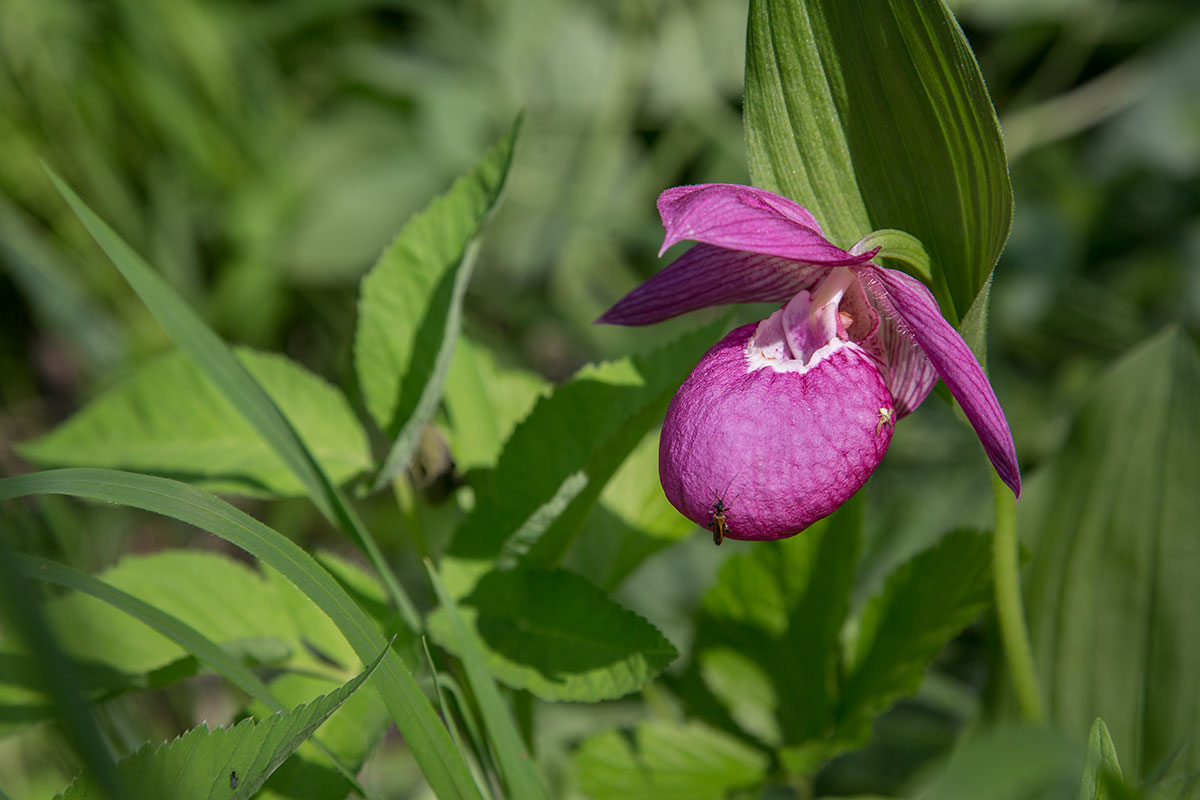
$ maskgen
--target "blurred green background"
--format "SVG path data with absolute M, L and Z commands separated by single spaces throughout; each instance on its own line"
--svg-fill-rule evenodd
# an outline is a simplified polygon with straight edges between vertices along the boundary
M 29 471 L 11 445 L 44 433 L 169 342 L 53 191 L 40 162 L 54 167 L 229 340 L 286 353 L 356 395 L 350 356 L 358 281 L 406 219 L 471 165 L 523 108 L 525 131 L 502 205 L 488 226 L 466 304 L 466 332 L 511 365 L 559 382 L 587 361 L 646 348 L 696 324 L 685 318 L 645 331 L 594 327 L 591 320 L 662 264 L 654 257 L 662 235 L 653 203 L 661 189 L 682 183 L 747 181 L 740 113 L 746 7 L 740 0 L 459 0 L 206 2 L 191 0 L 6 0 L 0 4 L 0 475 Z M 1172 323 L 1200 333 L 1200 6 L 1191 0 L 962 0 L 952 4 L 981 64 L 1005 130 L 1016 197 L 1015 228 L 994 280 L 989 364 L 1027 476 L 1060 447 L 1070 418 L 1101 371 L 1129 348 Z M 901 560 L 960 523 L 987 523 L 988 473 L 958 465 L 979 462 L 978 444 L 935 398 L 903 424 L 871 489 L 863 592 Z M 27 549 L 63 554 L 80 568 L 99 569 L 124 552 L 187 542 L 193 534 L 139 515 L 60 504 L 58 514 L 20 531 Z M 624 584 L 625 599 L 686 649 L 687 618 L 722 556 L 700 533 L 650 560 Z M 879 727 L 881 739 L 898 726 L 917 751 L 908 760 L 872 762 L 870 751 L 841 764 L 833 786 L 883 790 L 898 785 L 926 751 L 943 749 L 953 725 L 904 706 Z M 213 693 L 202 686 L 168 704 L 146 698 L 138 736 L 170 735 L 194 721 Z M 339 547 L 302 502 L 251 507 L 306 543 Z M 978 690 L 989 644 L 976 631 L 951 648 L 943 668 Z M 618 705 L 612 712 L 557 709 L 547 724 L 564 739 L 622 718 Z M 404 551 L 386 500 L 368 507 L 382 540 Z M 12 740 L 0 743 L 0 765 L 47 756 Z M 59 788 L 70 764 L 43 762 L 47 792 Z M 949 690 L 948 708 L 975 704 Z M 417 781 L 410 766 L 396 781 Z

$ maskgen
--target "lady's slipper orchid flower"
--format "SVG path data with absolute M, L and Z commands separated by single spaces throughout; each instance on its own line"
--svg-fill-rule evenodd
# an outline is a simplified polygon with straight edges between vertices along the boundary
M 609 309 L 597 322 L 628 325 L 651 324 L 701 307 L 742 302 L 784 302 L 783 307 L 761 322 L 734 329 L 702 358 L 668 407 L 660 442 L 660 478 L 668 500 L 689 519 L 736 539 L 765 540 L 792 536 L 835 510 L 865 483 L 888 449 L 895 421 L 918 407 L 940 376 L 961 406 L 1001 479 L 1020 497 L 1020 478 L 1011 431 L 987 378 L 965 342 L 941 314 L 931 292 L 910 275 L 870 263 L 877 251 L 843 250 L 828 242 L 813 215 L 795 202 L 764 190 L 727 183 L 670 188 L 657 202 L 666 232 L 662 252 L 679 241 L 692 240 L 699 244 Z

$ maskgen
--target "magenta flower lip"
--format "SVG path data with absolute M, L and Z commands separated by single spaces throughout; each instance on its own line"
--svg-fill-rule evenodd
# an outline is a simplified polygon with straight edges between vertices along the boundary
M 836 509 L 866 481 L 886 452 L 895 421 L 918 407 L 941 376 L 974 428 L 999 477 L 1020 497 L 1020 476 L 1011 431 L 986 375 L 957 331 L 944 319 L 930 291 L 914 277 L 870 262 L 878 251 L 845 251 L 828 241 L 811 213 L 791 200 L 764 190 L 731 184 L 708 184 L 667 189 L 657 202 L 666 232 L 662 250 L 687 239 L 697 244 L 612 307 L 597 322 L 626 325 L 646 325 L 703 307 L 744 302 L 786 302 L 786 306 L 761 323 L 736 329 L 707 353 L 680 389 L 667 412 L 660 447 L 660 474 L 667 497 L 684 515 L 704 526 L 714 525 L 714 508 L 722 513 L 726 536 L 743 539 L 773 539 L 794 534 Z

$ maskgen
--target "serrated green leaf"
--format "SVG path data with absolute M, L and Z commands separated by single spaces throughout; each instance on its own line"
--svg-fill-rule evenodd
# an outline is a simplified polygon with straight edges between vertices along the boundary
M 1012 211 L 1011 189 L 999 125 L 976 61 L 953 16 L 940 0 L 874 0 L 849 4 L 840 0 L 752 0 L 746 60 L 745 115 L 749 166 L 755 185 L 785 194 L 811 209 L 833 241 L 846 248 L 874 229 L 893 228 L 912 234 L 924 244 L 932 260 L 933 289 L 945 315 L 957 324 L 988 277 L 1008 236 Z
M 463 471 L 494 466 L 507 439 L 519 421 L 528 415 L 539 398 L 549 394 L 550 385 L 534 373 L 501 366 L 492 351 L 464 336 L 459 339 L 446 376 L 443 398 L 449 420 L 449 444 L 458 468 Z
M 565 570 L 515 570 L 491 572 L 479 581 L 472 593 L 459 602 L 459 612 L 487 653 L 489 668 L 500 681 L 549 701 L 593 702 L 620 697 L 640 689 L 678 657 L 675 649 L 654 626 L 635 613 L 624 608 L 580 576 Z M 455 637 L 443 610 L 431 616 L 428 629 L 438 643 L 457 653 Z
M 409 221 L 362 282 L 354 350 L 356 368 L 366 407 L 379 425 L 395 441 L 376 482 L 377 489 L 407 464 L 420 431 L 435 411 L 461 325 L 461 304 L 472 269 L 472 244 L 504 186 L 520 126 L 520 118 L 472 171 L 455 182 L 452 188 Z
M 1066 730 L 1085 731 L 1097 715 L 1106 720 L 1128 776 L 1140 777 L 1182 745 L 1176 767 L 1187 772 L 1200 768 L 1200 642 L 1200 582 L 1200 555 L 1196 548 L 1196 523 L 1200 515 L 1200 420 L 1195 399 L 1200 396 L 1200 358 L 1193 343 L 1178 330 L 1168 330 L 1130 352 L 1104 375 L 1076 417 L 1063 448 L 1018 507 L 1019 529 L 1034 549 L 1028 587 L 1030 632 L 1040 679 L 1052 718 Z
M 183 353 L 176 352 L 151 362 L 127 380 L 110 389 L 50 433 L 17 448 L 23 456 L 43 466 L 90 466 L 128 469 L 180 477 L 216 490 L 249 495 L 304 495 L 306 487 L 212 383 Z M 283 356 L 237 348 L 238 358 L 275 402 L 332 480 L 340 484 L 372 467 L 366 436 L 341 392 Z
M 251 797 L 272 773 L 348 698 L 362 685 L 387 654 L 386 648 L 363 672 L 332 693 L 289 711 L 276 714 L 260 721 L 248 719 L 231 728 L 210 729 L 203 725 L 166 744 L 155 747 L 150 745 L 118 763 L 118 772 L 126 782 L 128 800 L 160 800 L 165 797 L 207 798 L 224 800 Z M 105 800 L 105 795 L 85 771 L 59 796 L 64 800 Z
M 654 722 L 636 727 L 629 736 L 620 731 L 608 731 L 585 740 L 575 757 L 575 769 L 582 789 L 587 796 L 596 800 L 721 800 L 733 789 L 756 785 L 764 779 L 769 761 L 765 755 L 730 736 L 698 723 L 681 724 L 664 722 Z
M 531 414 L 515 429 L 493 471 L 482 477 L 476 487 L 476 505 L 457 531 L 449 549 L 445 577 L 455 597 L 460 597 L 502 552 L 509 561 L 523 560 L 531 566 L 553 566 L 559 563 L 607 481 L 645 434 L 660 420 L 672 395 L 703 353 L 716 342 L 723 323 L 717 321 L 650 353 L 583 368 L 572 380 L 538 402 Z
M 276 569 L 317 605 L 338 627 L 361 660 L 371 658 L 387 644 L 377 626 L 338 583 L 295 543 L 219 498 L 187 484 L 158 477 L 100 469 L 62 469 L 0 479 L 0 500 L 39 494 L 61 494 L 119 504 L 151 511 L 198 527 L 223 538 Z M 392 649 L 377 675 L 377 685 L 387 707 L 432 789 L 441 798 L 479 798 L 479 793 L 468 768 L 410 672 Z
M 329 717 L 320 730 L 320 739 L 329 756 L 317 749 L 314 740 L 303 743 L 289 761 L 270 777 L 259 796 L 262 800 L 301 796 L 309 800 L 342 800 L 354 786 L 330 766 L 330 756 L 337 757 L 352 776 L 356 774 L 382 738 L 389 721 L 386 710 L 373 692 L 360 692 L 353 695 Z M 337 688 L 338 682 L 314 676 L 290 673 L 271 681 L 270 688 L 274 695 L 288 707 L 310 702 Z M 261 718 L 270 713 L 270 708 L 256 701 L 248 710 L 253 716 Z
M 857 632 L 846 663 L 846 678 L 839 703 L 840 724 L 851 727 L 868 725 L 872 718 L 902 696 L 916 692 L 927 667 L 944 645 L 982 612 L 991 601 L 991 542 L 988 534 L 969 531 L 957 531 L 946 536 L 940 543 L 918 554 L 889 577 L 881 593 L 870 600 L 857 621 Z
M 1077 800 L 1113 800 L 1112 795 L 1108 790 L 1107 781 L 1114 779 L 1120 782 L 1122 775 L 1117 754 L 1107 727 L 1102 719 L 1096 718 L 1088 734 L 1088 749 L 1084 765 L 1082 778 Z

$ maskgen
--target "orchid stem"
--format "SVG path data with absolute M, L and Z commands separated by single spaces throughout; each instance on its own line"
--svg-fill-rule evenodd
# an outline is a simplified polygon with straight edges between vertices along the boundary
M 1039 723 L 1045 720 L 1044 706 L 1038 685 L 1032 657 L 1029 634 L 1025 619 L 1021 594 L 1015 516 L 1015 504 L 1011 492 L 999 478 L 993 475 L 995 526 L 993 542 L 993 580 L 996 609 L 1003 646 L 1014 687 L 1022 714 L 1028 721 Z

